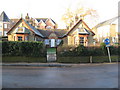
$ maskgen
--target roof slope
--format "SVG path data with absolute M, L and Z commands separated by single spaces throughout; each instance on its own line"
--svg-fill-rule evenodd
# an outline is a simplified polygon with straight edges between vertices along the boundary
M 15 25 L 13 25 L 13 26 L 7 33 L 7 34 L 11 33 L 9 32 L 12 31 L 13 28 L 22 21 L 25 22 L 25 23 L 35 34 L 41 36 L 39 37 L 44 37 L 36 28 L 31 25 L 25 20 L 22 18 L 21 17 L 18 21 L 18 23 L 17 21 Z
M 0 21 L 5 22 L 9 22 L 10 20 L 4 11 L 3 11 L 0 16 Z
M 30 25 L 27 21 L 23 19 L 23 20 L 34 32 L 36 34 L 42 37 L 44 37 L 34 26 Z
M 94 27 L 92 28 L 97 28 L 102 26 L 109 25 L 113 22 L 119 18 L 119 16 L 115 17 L 111 19 L 104 21 L 100 23 L 99 23 Z
M 51 33 L 55 33 L 56 34 L 58 38 L 60 38 L 64 37 L 64 35 L 69 31 L 62 29 L 53 29 L 49 30 L 38 30 L 39 32 L 47 38 L 48 38 Z

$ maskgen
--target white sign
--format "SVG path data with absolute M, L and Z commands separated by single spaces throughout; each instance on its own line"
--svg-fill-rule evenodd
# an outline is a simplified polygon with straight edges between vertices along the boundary
M 51 39 L 51 47 L 55 47 L 55 39 Z

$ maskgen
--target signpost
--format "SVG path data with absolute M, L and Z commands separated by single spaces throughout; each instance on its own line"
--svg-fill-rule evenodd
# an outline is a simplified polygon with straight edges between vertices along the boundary
M 106 45 L 108 53 L 110 64 L 111 62 L 111 60 L 109 47 L 110 46 L 109 43 L 110 45 L 110 40 L 109 39 L 105 39 L 104 42 Z

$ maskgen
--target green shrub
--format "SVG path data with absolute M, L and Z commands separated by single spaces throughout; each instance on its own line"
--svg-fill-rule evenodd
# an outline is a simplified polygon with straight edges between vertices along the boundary
M 102 43 L 100 47 L 85 47 L 82 45 L 80 45 L 76 48 L 72 48 L 72 51 L 71 48 L 65 49 L 64 47 L 63 50 L 60 51 L 59 49 L 57 53 L 58 53 L 58 56 L 74 56 L 72 57 L 77 56 L 104 56 L 108 55 L 107 49 L 105 44 L 103 42 L 103 45 Z M 120 47 L 110 46 L 110 51 L 111 55 L 118 55 L 120 52 Z
M 111 46 L 109 47 L 111 55 L 118 55 L 118 49 L 120 48 L 117 47 Z

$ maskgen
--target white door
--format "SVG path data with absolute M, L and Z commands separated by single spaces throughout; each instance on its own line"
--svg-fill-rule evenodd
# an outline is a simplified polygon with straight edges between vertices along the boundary
M 55 47 L 55 39 L 51 39 L 51 47 Z

